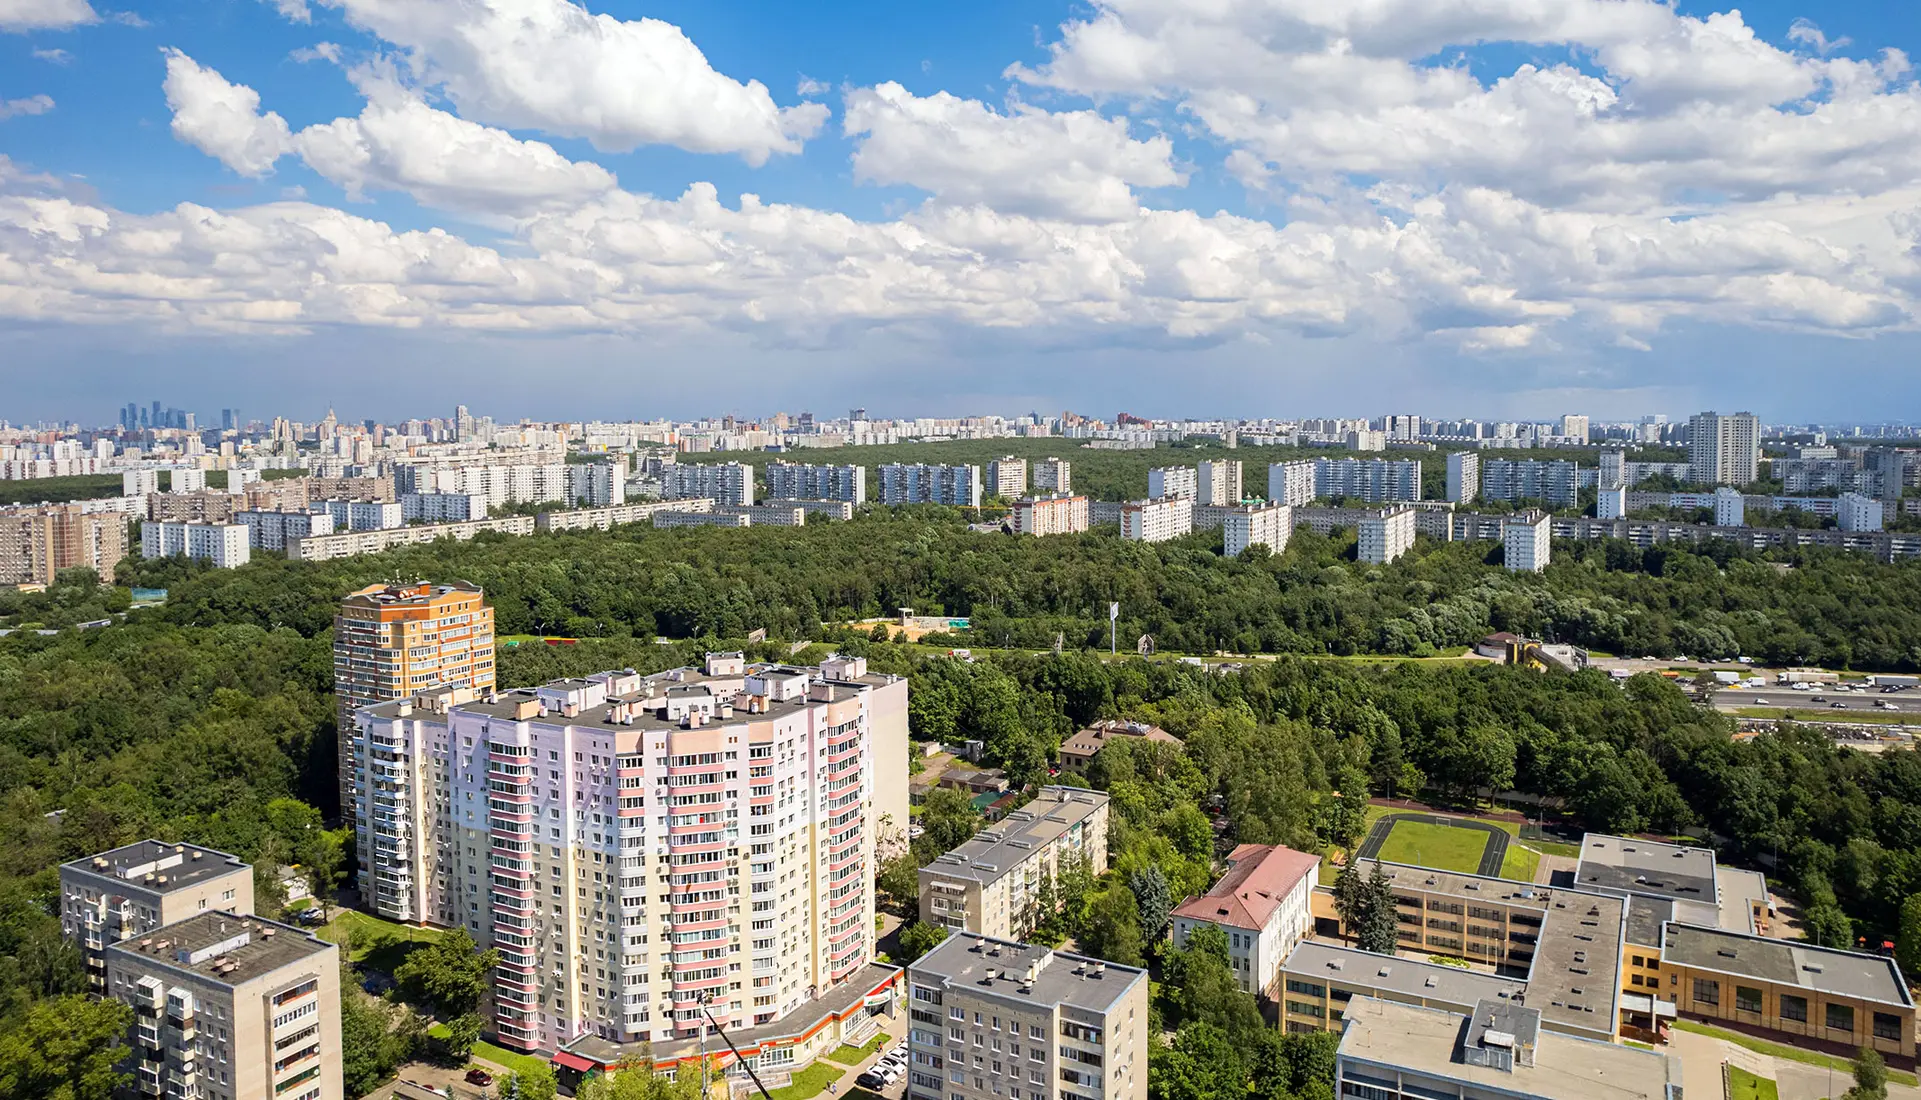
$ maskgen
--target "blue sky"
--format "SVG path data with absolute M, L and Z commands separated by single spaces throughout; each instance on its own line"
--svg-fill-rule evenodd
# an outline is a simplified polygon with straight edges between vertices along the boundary
M 1921 12 L 1886 3 L 1659 5 L 1599 0 L 1381 0 L 1367 12 L 1321 0 L 1221 3 L 1200 17 L 1173 0 L 957 5 L 398 0 L 223 0 L 187 5 L 0 0 L 0 419 L 104 418 L 126 400 L 387 417 L 461 401 L 502 416 L 666 415 L 856 405 L 898 414 L 1066 408 L 1206 415 L 1361 414 L 1392 404 L 1442 415 L 1625 415 L 1739 403 L 1778 418 L 1910 418 L 1917 405 L 1915 236 L 1921 232 L 1921 103 L 1903 53 L 1921 41 Z

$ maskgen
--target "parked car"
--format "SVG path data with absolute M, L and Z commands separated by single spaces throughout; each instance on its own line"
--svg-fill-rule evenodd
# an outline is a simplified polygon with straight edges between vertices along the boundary
M 889 1082 L 877 1071 L 871 1069 L 860 1073 L 855 1082 L 861 1087 L 873 1090 L 884 1088 Z
M 468 1083 L 484 1087 L 492 1085 L 493 1079 L 491 1074 L 478 1067 L 472 1067 L 467 1072 L 464 1078 Z

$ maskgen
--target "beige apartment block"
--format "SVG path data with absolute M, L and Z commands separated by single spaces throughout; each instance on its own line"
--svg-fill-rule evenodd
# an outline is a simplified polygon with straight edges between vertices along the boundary
M 620 669 L 462 701 L 458 693 L 422 694 L 362 707 L 355 715 L 355 766 L 370 786 L 355 823 L 377 911 L 403 921 L 463 927 L 502 955 L 494 977 L 494 1029 L 505 1046 L 560 1052 L 559 1065 L 579 1074 L 645 1056 L 661 1067 L 696 1056 L 712 1015 L 758 1067 L 792 1069 L 871 1027 L 870 1011 L 897 994 L 899 969 L 874 963 L 874 873 L 883 830 L 905 826 L 907 679 L 868 673 L 861 659 L 835 658 L 814 667 L 750 664 L 738 653 L 715 653 L 703 665 L 646 676 Z
M 1144 1100 L 1147 1094 L 1148 1020 L 1148 972 L 1052 949 L 962 932 L 952 936 L 909 967 L 909 1100 Z
M 1013 940 L 1029 933 L 1038 915 L 1034 910 L 1043 880 L 1056 877 L 1067 857 L 1085 858 L 1093 875 L 1106 871 L 1109 798 L 1104 792 L 1060 786 L 1042 787 L 1033 801 L 919 870 L 919 913 L 922 921 L 981 935 Z
M 81 947 L 94 993 L 104 992 L 106 947 L 206 912 L 251 913 L 255 899 L 251 867 L 231 855 L 195 845 L 146 840 L 60 866 L 62 931 L 67 938 Z
M 128 554 L 126 517 L 119 513 L 89 513 L 79 504 L 55 504 L 0 509 L 0 585 L 52 584 L 62 569 L 83 567 L 93 569 L 104 583 L 113 583 L 116 566 Z
M 133 1092 L 142 1097 L 193 1098 L 197 1100 L 338 1100 L 342 1095 L 342 1053 L 338 948 L 300 929 L 256 917 L 209 911 L 106 948 L 106 995 L 130 1004 L 135 1010 L 128 1067 L 134 1075 Z

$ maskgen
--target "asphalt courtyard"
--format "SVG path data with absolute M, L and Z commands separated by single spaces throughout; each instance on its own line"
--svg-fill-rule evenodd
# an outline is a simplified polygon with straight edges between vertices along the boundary
M 1442 815 L 1411 813 L 1397 813 L 1384 816 L 1376 821 L 1357 851 L 1358 859 L 1378 859 L 1380 852 L 1396 822 L 1405 822 L 1481 831 L 1486 834 L 1486 842 L 1476 874 L 1488 877 L 1500 877 L 1510 837 L 1505 830 L 1485 822 Z

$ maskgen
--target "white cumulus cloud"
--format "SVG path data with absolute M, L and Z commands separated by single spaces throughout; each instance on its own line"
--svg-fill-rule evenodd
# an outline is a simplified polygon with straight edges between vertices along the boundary
M 977 100 L 964 100 L 944 92 L 917 98 L 896 82 L 848 92 L 845 107 L 845 133 L 860 138 L 853 159 L 856 177 L 867 182 L 911 185 L 957 203 L 980 202 L 1004 211 L 1097 221 L 1131 217 L 1140 209 L 1132 187 L 1169 187 L 1184 184 L 1185 176 L 1174 167 L 1172 143 L 1165 135 L 1139 141 L 1131 136 L 1126 119 L 1108 118 L 1092 110 L 1054 112 L 1018 105 L 1009 113 L 998 113 Z
M 56 102 L 47 94 L 37 94 L 29 97 L 6 100 L 0 100 L 0 121 L 12 117 L 44 114 L 53 110 Z
M 0 0 L 0 31 L 17 32 L 36 30 L 58 30 L 96 22 L 100 19 L 86 0 Z
M 260 113 L 260 96 L 250 87 L 229 83 L 218 71 L 203 67 L 179 50 L 166 50 L 166 77 L 162 88 L 173 114 L 172 130 L 176 137 L 221 161 L 238 174 L 258 178 L 270 172 L 275 161 L 292 149 L 292 136 L 286 121 L 275 112 Z
M 586 138 L 603 150 L 622 151 L 649 144 L 668 144 L 694 152 L 734 154 L 757 166 L 773 154 L 796 153 L 827 119 L 828 108 L 815 102 L 780 108 L 760 81 L 740 82 L 716 71 L 680 27 L 655 19 L 623 20 L 589 11 L 569 0 L 321 0 L 344 11 L 350 22 L 403 50 L 417 79 L 443 89 L 464 117 L 504 127 L 537 129 L 552 135 Z

